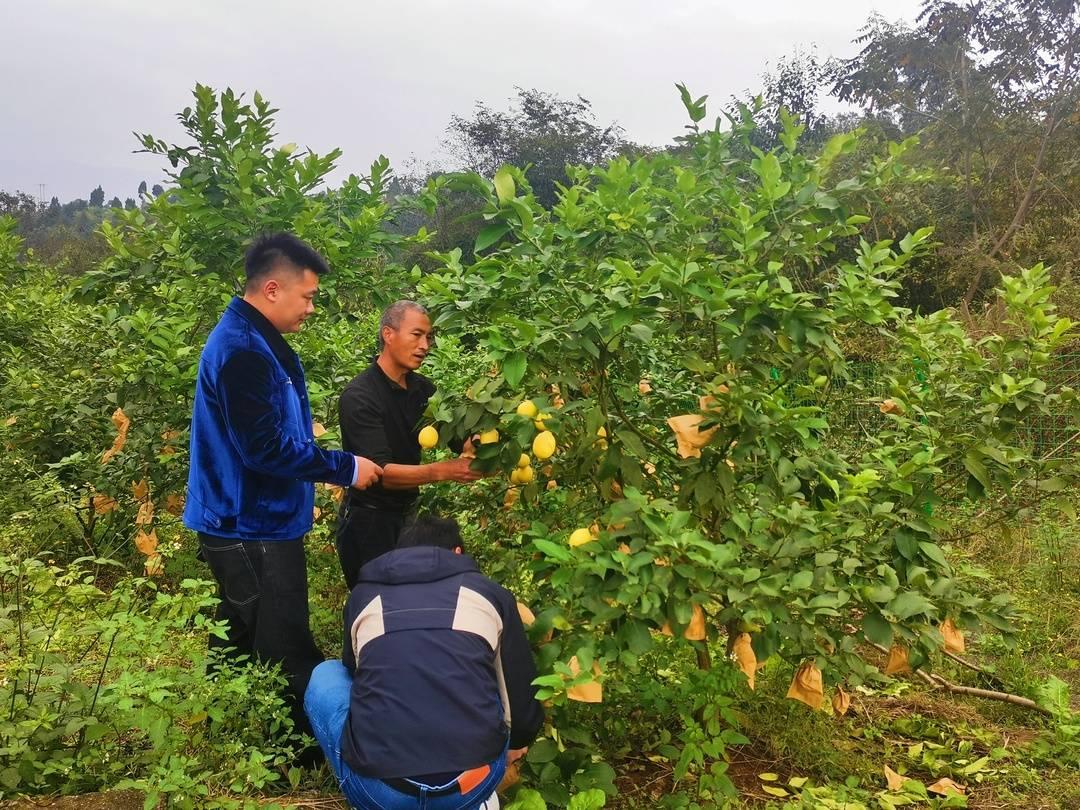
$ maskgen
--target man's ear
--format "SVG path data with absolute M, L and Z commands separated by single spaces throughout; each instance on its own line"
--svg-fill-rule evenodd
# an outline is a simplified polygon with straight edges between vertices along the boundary
M 458 546 L 453 549 L 454 553 L 459 555 L 463 553 L 463 548 L 460 546 Z
M 261 290 L 264 297 L 274 302 L 282 288 L 280 281 L 276 278 L 270 276 L 263 284 Z

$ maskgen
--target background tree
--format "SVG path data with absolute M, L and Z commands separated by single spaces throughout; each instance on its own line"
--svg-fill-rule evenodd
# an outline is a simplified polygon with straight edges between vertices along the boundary
M 140 198 L 145 195 L 146 195 L 147 191 L 147 182 L 144 180 L 140 182 L 138 188 L 137 193 Z
M 622 128 L 615 121 L 603 126 L 598 125 L 590 101 L 580 96 L 570 100 L 535 89 L 517 88 L 517 96 L 507 111 L 495 110 L 479 101 L 471 117 L 452 116 L 444 146 L 449 154 L 449 165 L 452 170 L 474 171 L 489 177 L 504 164 L 526 167 L 526 173 L 538 201 L 547 208 L 556 200 L 556 183 L 567 183 L 566 169 L 568 165 L 598 165 L 631 148 Z
M 101 186 L 100 185 L 91 192 L 89 199 L 89 205 L 95 207 L 101 207 L 104 205 L 105 195 Z
M 1048 257 L 1040 253 L 1048 244 L 1046 219 L 1070 218 L 1075 224 L 1079 186 L 1077 182 L 1078 128 L 1068 125 L 1077 108 L 1080 17 L 1076 0 L 989 0 L 985 2 L 951 2 L 926 0 L 914 27 L 889 23 L 879 16 L 872 16 L 859 39 L 863 51 L 846 63 L 834 90 L 840 99 L 866 104 L 870 112 L 884 114 L 904 132 L 923 131 L 925 162 L 938 168 L 940 182 L 931 187 L 941 197 L 926 201 L 942 214 L 937 234 L 953 244 L 955 277 L 950 284 L 969 304 L 997 271 Z M 1061 257 L 1072 265 L 1071 251 Z M 950 187 L 960 195 L 949 200 Z

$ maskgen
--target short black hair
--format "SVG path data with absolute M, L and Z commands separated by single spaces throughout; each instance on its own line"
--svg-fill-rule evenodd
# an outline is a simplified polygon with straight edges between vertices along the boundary
M 459 524 L 455 520 L 429 515 L 418 518 L 404 529 L 398 539 L 397 548 L 406 548 L 422 546 L 433 546 L 450 550 L 461 548 L 464 552 L 464 546 L 461 536 Z
M 282 263 L 286 263 L 298 272 L 308 268 L 320 276 L 330 271 L 324 258 L 311 246 L 293 234 L 282 232 L 260 234 L 250 245 L 245 256 L 245 266 L 246 286 L 249 290 L 255 282 L 262 279 Z

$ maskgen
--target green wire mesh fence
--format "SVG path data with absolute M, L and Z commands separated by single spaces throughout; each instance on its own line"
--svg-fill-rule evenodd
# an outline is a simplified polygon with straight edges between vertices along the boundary
M 847 368 L 847 377 L 833 379 L 824 400 L 806 404 L 816 404 L 825 408 L 833 438 L 843 441 L 856 441 L 872 435 L 886 425 L 886 418 L 879 409 L 880 403 L 889 397 L 888 383 L 879 365 L 872 363 L 850 363 Z M 1063 406 L 1056 412 L 1034 414 L 1022 432 L 1022 440 L 1038 455 L 1071 455 L 1080 451 L 1080 427 Z M 1080 388 L 1080 353 L 1057 355 L 1043 374 L 1049 394 L 1067 387 Z

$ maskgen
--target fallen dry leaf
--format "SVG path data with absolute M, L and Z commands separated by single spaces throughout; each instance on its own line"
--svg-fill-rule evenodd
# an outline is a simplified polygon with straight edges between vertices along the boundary
M 899 774 L 887 765 L 884 765 L 884 774 L 886 778 L 888 791 L 898 791 L 902 789 L 905 779 Z
M 313 521 L 318 521 L 322 514 L 322 510 L 317 506 L 313 506 Z
M 154 505 L 152 501 L 146 500 L 140 506 L 135 521 L 136 525 L 143 526 L 148 526 L 153 522 L 154 514 Z
M 832 706 L 834 711 L 837 716 L 844 716 L 850 708 L 851 702 L 851 697 L 841 686 L 837 686 L 832 699 Z
M 884 414 L 891 414 L 902 415 L 904 412 L 903 408 L 901 404 L 892 399 L 884 399 L 879 405 L 879 411 Z
M 535 621 L 535 616 L 531 609 L 519 600 L 516 604 L 518 613 L 524 626 L 527 627 L 531 626 Z
M 623 542 L 618 545 L 617 550 L 622 553 L 627 554 L 631 554 L 631 549 L 629 545 Z
M 92 497 L 91 502 L 94 512 L 99 515 L 103 515 L 115 510 L 118 505 L 116 500 L 107 495 L 101 494 L 97 494 Z
M 966 791 L 965 787 L 955 782 L 948 777 L 944 777 L 927 787 L 927 791 L 941 795 L 964 795 Z
M 503 505 L 504 510 L 510 510 L 517 501 L 520 496 L 520 492 L 518 487 L 508 487 L 504 500 Z
M 143 501 L 149 495 L 149 485 L 145 478 L 137 482 L 133 482 L 132 487 L 132 492 L 133 496 L 136 501 Z
M 707 445 L 716 431 L 716 427 L 703 431 L 699 430 L 699 426 L 703 419 L 702 414 L 685 414 L 668 418 L 667 423 L 675 434 L 677 442 L 679 456 L 683 458 L 697 458 L 701 456 L 701 448 Z
M 7 418 L 4 422 L 4 426 L 8 427 L 12 426 L 16 424 L 18 420 L 18 416 L 13 415 Z
M 577 686 L 570 687 L 567 691 L 567 699 L 589 703 L 602 703 L 602 684 L 595 680 Z M 577 656 L 573 656 L 568 663 L 572 675 L 576 677 L 581 671 Z M 601 673 L 598 663 L 594 661 L 592 669 L 593 675 L 598 677 Z
M 643 378 L 639 381 L 638 388 L 640 395 L 646 395 L 652 391 L 652 387 L 648 379 Z
M 176 494 L 169 494 L 166 498 L 165 512 L 178 517 L 183 515 L 184 507 L 184 496 Z
M 821 707 L 824 696 L 823 689 L 822 674 L 813 661 L 805 661 L 797 670 L 789 687 L 786 697 L 800 701 L 816 710 Z
M 135 544 L 138 550 L 143 554 L 147 556 L 157 553 L 158 539 L 156 534 L 156 530 L 152 530 L 148 533 L 141 529 L 135 536 Z
M 732 652 L 738 667 L 746 676 L 749 688 L 754 690 L 757 665 L 757 660 L 752 646 L 750 633 L 740 633 L 736 638 L 732 648 Z
M 327 432 L 323 424 L 317 421 L 313 421 L 312 428 L 312 432 L 315 439 L 319 438 Z
M 692 607 L 692 617 L 683 635 L 686 640 L 699 641 L 706 639 L 707 635 L 705 616 L 704 612 L 701 606 L 695 603 Z
M 555 479 L 551 479 L 546 483 L 545 487 L 547 491 L 553 491 L 558 487 L 558 483 Z
M 965 640 L 961 630 L 959 630 L 951 618 L 946 618 L 940 628 L 944 641 L 944 646 L 947 651 L 959 654 L 965 652 Z
M 101 464 L 107 463 L 111 458 L 121 451 L 126 442 L 127 435 L 130 425 L 130 419 L 126 416 L 121 408 L 117 408 L 112 415 L 111 419 L 117 430 L 117 434 L 111 447 L 103 453 Z
M 889 655 L 884 672 L 888 675 L 911 672 L 907 648 L 902 645 L 894 644 L 889 651 Z

